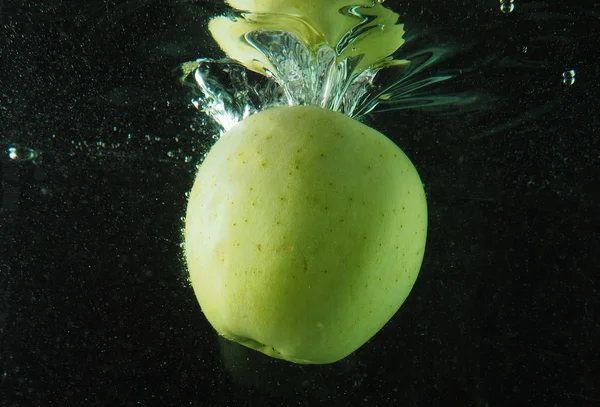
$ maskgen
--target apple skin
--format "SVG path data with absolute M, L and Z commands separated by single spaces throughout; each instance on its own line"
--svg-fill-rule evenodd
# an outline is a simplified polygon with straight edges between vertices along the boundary
M 200 167 L 189 197 L 185 228 L 185 251 L 191 282 L 200 305 L 207 319 L 220 335 L 271 356 L 297 363 L 325 364 L 335 362 L 354 352 L 380 330 L 404 302 L 415 282 L 423 259 L 427 226 L 427 207 L 422 183 L 416 170 L 405 154 L 390 140 L 380 133 L 340 113 L 313 106 L 292 106 L 267 109 L 238 123 L 215 143 Z

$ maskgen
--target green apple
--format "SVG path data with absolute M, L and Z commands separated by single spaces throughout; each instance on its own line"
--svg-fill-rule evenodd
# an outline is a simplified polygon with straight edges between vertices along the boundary
M 331 363 L 346 357 L 370 339 L 397 311 L 408 295 L 418 275 L 425 248 L 427 224 L 426 198 L 419 175 L 406 155 L 389 139 L 380 133 L 340 113 L 313 106 L 293 106 L 267 109 L 240 122 L 217 141 L 199 168 L 189 199 L 185 228 L 185 248 L 190 277 L 196 296 L 207 319 L 221 336 L 275 357 L 298 363 Z

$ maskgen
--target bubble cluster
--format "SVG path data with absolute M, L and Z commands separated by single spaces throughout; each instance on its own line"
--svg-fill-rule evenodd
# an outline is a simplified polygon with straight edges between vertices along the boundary
M 30 148 L 22 146 L 16 145 L 11 145 L 7 148 L 8 158 L 12 161 L 31 161 L 37 157 L 37 152 Z

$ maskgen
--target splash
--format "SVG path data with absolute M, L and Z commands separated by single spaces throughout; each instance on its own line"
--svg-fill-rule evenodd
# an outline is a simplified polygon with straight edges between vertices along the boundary
M 308 5 L 300 18 L 293 7 L 280 6 L 276 10 L 259 8 L 258 12 L 232 11 L 230 15 L 214 18 L 209 25 L 212 34 L 229 58 L 218 60 L 203 58 L 182 64 L 182 82 L 194 90 L 193 104 L 217 123 L 221 134 L 252 114 L 272 106 L 313 105 L 340 112 L 357 119 L 370 112 L 464 103 L 464 98 L 449 95 L 437 96 L 428 95 L 427 91 L 431 86 L 450 79 L 453 75 L 428 75 L 425 70 L 443 59 L 446 51 L 441 48 L 425 50 L 407 58 L 393 56 L 405 42 L 403 25 L 397 23 L 398 15 L 385 8 L 377 1 L 357 1 L 361 4 L 340 6 L 344 3 L 337 0 L 327 7 L 319 5 L 319 14 Z M 244 1 L 231 2 L 243 9 L 246 5 Z

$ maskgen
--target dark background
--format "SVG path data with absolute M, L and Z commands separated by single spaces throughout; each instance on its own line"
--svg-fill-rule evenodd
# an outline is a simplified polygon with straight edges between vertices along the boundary
M 222 9 L 218 1 L 78 0 L 28 1 L 0 0 L 0 138 L 2 197 L 0 225 L 0 406 L 371 406 L 600 406 L 599 227 L 599 90 L 600 9 L 591 3 L 515 1 L 515 12 L 501 14 L 497 0 L 453 2 L 430 1 L 385 3 L 402 14 L 411 38 L 405 52 L 428 46 L 454 46 L 454 55 L 431 69 L 430 73 L 461 72 L 454 80 L 429 90 L 433 93 L 468 91 L 481 95 L 476 106 L 438 110 L 403 110 L 372 115 L 365 120 L 395 140 L 415 163 L 425 184 L 431 213 L 428 245 L 421 274 L 408 300 L 381 332 L 349 358 L 328 366 L 295 366 L 219 340 L 202 315 L 187 279 L 180 246 L 182 221 L 197 162 L 213 140 L 199 113 L 190 106 L 190 91 L 179 84 L 178 64 L 204 56 L 219 57 L 219 51 L 206 33 L 206 20 Z M 562 72 L 576 69 L 574 85 L 562 84 Z

